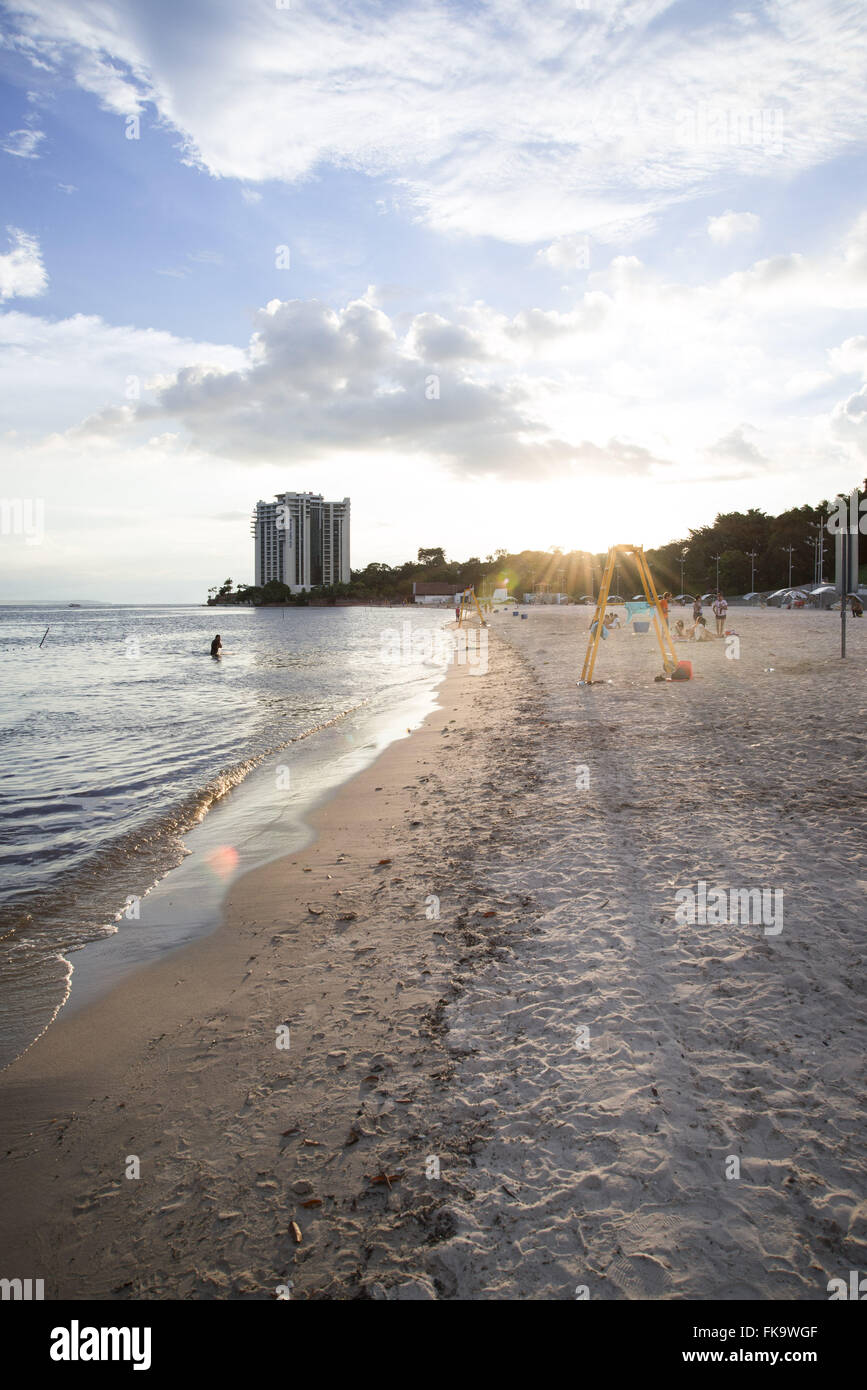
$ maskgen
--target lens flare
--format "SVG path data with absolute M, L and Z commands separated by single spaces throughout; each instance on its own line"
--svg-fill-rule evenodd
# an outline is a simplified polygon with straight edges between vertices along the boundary
M 206 863 L 215 876 L 222 879 L 228 878 L 236 869 L 239 861 L 238 851 L 232 846 L 226 845 L 213 850 L 206 858 Z

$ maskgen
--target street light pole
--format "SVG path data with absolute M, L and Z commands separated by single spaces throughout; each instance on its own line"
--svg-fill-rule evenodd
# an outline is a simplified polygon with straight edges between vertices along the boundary
M 719 593 L 720 592 L 719 583 L 719 570 L 720 554 L 715 556 L 711 557 L 716 563 L 716 592 Z
M 751 594 L 754 590 L 755 560 L 758 552 L 754 551 L 746 552 L 751 560 L 751 575 L 750 588 Z
M 841 534 L 841 569 L 842 573 L 841 590 L 841 658 L 846 659 L 846 613 L 849 573 L 849 538 L 848 527 L 844 527 Z
M 811 546 L 812 558 L 813 580 L 814 584 L 819 582 L 819 578 L 817 574 L 819 541 L 817 535 L 811 534 L 807 539 L 807 543 Z M 815 532 L 818 529 L 816 523 L 809 523 L 811 532 Z
M 824 576 L 824 538 L 826 522 L 826 518 L 824 513 L 820 513 L 819 532 L 818 582 L 822 584 Z
M 687 552 L 683 551 L 680 557 L 681 583 L 680 587 L 681 595 L 684 591 L 684 572 L 685 560 Z
M 791 544 L 790 546 L 782 548 L 783 552 L 788 554 L 789 558 L 788 567 L 788 587 L 791 588 L 792 578 L 792 557 L 795 547 Z

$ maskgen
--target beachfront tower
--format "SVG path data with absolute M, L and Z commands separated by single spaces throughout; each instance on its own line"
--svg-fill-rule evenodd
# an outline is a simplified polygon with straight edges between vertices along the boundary
M 295 593 L 320 585 L 331 585 L 350 582 L 350 498 L 331 502 L 325 501 L 322 494 L 286 492 L 275 496 L 274 502 L 259 501 L 253 513 L 251 529 L 254 539 L 255 567 L 255 584 L 260 587 L 273 579 L 285 584 Z

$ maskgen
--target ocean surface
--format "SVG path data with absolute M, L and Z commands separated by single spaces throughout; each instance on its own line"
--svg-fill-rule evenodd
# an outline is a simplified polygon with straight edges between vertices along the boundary
M 131 607 L 82 608 L 2 606 L 0 621 L 0 1066 L 6 1065 L 43 1031 L 64 1003 L 86 995 L 78 962 L 91 961 L 89 990 L 111 979 L 122 961 L 133 965 L 216 926 L 226 886 L 240 873 L 310 839 L 303 816 L 322 796 L 366 765 L 393 738 L 404 735 L 433 707 L 444 667 L 434 636 L 451 614 L 420 609 Z M 414 641 L 403 641 L 400 661 L 386 635 L 409 623 Z M 219 629 L 225 650 L 219 661 L 209 657 L 210 640 Z

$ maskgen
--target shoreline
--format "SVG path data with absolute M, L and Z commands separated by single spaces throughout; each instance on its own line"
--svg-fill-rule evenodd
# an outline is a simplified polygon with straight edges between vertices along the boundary
M 372 1231 L 389 1230 L 378 1276 L 392 1282 L 404 1279 L 405 1223 L 416 1223 L 421 1241 L 430 1240 L 443 1193 L 425 1177 L 425 1115 L 441 1112 L 449 1058 L 441 1040 L 441 1011 L 454 994 L 453 965 L 493 948 L 487 918 L 467 930 L 474 908 L 459 812 L 466 801 L 460 744 L 473 739 L 481 706 L 491 742 L 511 704 L 499 685 L 452 665 L 437 692 L 439 705 L 410 737 L 392 744 L 313 813 L 313 843 L 244 875 L 230 888 L 218 930 L 127 976 L 105 996 L 60 1019 L 0 1076 L 5 1158 L 0 1165 L 0 1240 L 7 1265 L 45 1279 L 46 1298 L 269 1297 L 290 1276 L 300 1297 L 371 1297 L 377 1261 L 363 1255 Z M 498 642 L 497 659 L 519 675 L 520 661 Z M 396 1168 L 401 1178 L 390 1187 L 369 1180 Z M 278 1028 L 289 1025 L 289 1049 L 277 1048 Z M 442 902 L 440 921 L 429 916 L 432 895 Z M 133 1158 L 140 1160 L 140 1178 L 124 1177 Z M 502 910 L 491 911 L 497 934 L 503 929 Z M 294 1245 L 290 1221 L 302 1230 L 302 1244 Z M 512 702 L 521 697 L 520 680 L 512 679 Z
M 345 700 L 327 699 L 308 710 L 292 695 L 287 716 L 272 719 L 266 740 L 244 727 L 240 739 L 229 737 L 210 759 L 189 748 L 180 755 L 196 764 L 182 787 L 172 787 L 170 767 L 138 817 L 119 827 L 82 799 L 76 857 L 40 884 L 40 863 L 30 870 L 25 886 L 32 895 L 15 897 L 11 880 L 7 886 L 0 970 L 7 982 L 0 1018 L 0 1069 L 24 1053 L 63 1010 L 77 1009 L 79 996 L 90 999 L 140 962 L 153 959 L 157 952 L 214 930 L 227 887 L 238 873 L 274 858 L 304 840 L 307 818 L 322 800 L 425 716 L 435 703 L 443 669 L 425 671 L 420 664 L 412 671 L 391 673 L 387 683 L 371 690 L 368 672 L 354 695 L 347 690 Z M 14 819 L 14 796 L 8 799 L 7 822 Z M 21 859 L 13 860 L 15 872 L 21 874 Z M 47 836 L 36 837 L 39 851 Z M 285 827 L 293 833 L 286 845 Z

